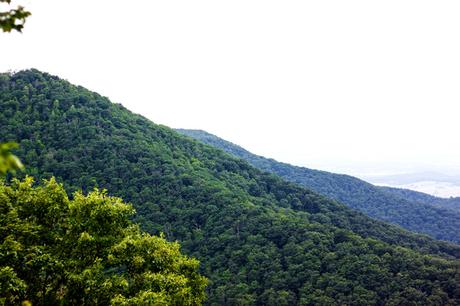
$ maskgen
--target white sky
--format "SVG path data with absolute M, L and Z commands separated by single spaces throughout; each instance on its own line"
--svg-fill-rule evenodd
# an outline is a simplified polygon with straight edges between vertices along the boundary
M 22 34 L 0 34 L 0 71 L 15 70 L 33 67 L 59 76 L 98 92 L 155 122 L 174 127 L 203 129 L 243 146 L 252 152 L 296 164 L 352 173 L 405 171 L 409 168 L 460 168 L 460 1 L 326 1 L 237 1 L 186 1 L 18 0 L 33 12 Z

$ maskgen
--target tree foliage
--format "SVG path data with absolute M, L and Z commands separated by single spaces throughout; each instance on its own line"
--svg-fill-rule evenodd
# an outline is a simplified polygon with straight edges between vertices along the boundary
M 106 193 L 95 190 L 87 195 L 77 192 L 70 201 L 64 188 L 53 179 L 45 182 L 42 186 L 34 187 L 32 178 L 28 177 L 21 181 L 15 179 L 10 186 L 0 182 L 0 304 L 17 304 L 23 301 L 30 301 L 34 305 L 54 305 L 58 304 L 89 305 L 200 305 L 204 298 L 205 279 L 197 273 L 198 261 L 180 254 L 178 243 L 171 243 L 160 237 L 152 236 L 139 230 L 138 226 L 129 221 L 129 217 L 134 213 L 134 209 L 119 198 L 109 197 Z
M 21 32 L 24 26 L 26 20 L 31 14 L 29 11 L 25 10 L 25 8 L 21 6 L 17 6 L 17 7 L 9 9 L 5 11 L 0 11 L 0 29 L 4 32 L 10 32 L 14 30 Z M 5 3 L 9 5 L 11 4 L 11 0 L 0 0 L 0 4 Z
M 184 253 L 200 259 L 201 273 L 209 278 L 207 304 L 214 305 L 407 305 L 413 304 L 454 305 L 460 303 L 459 270 L 460 247 L 407 232 L 400 228 L 377 221 L 306 189 L 259 170 L 221 151 L 181 135 L 167 127 L 156 125 L 97 94 L 45 73 L 29 70 L 10 75 L 0 75 L 0 137 L 17 141 L 20 145 L 17 154 L 28 167 L 26 172 L 40 178 L 54 176 L 70 190 L 92 191 L 94 187 L 104 188 L 132 203 L 137 212 L 134 218 L 144 229 L 152 234 L 163 232 L 168 240 L 179 240 Z
M 0 143 L 0 176 L 4 176 L 8 171 L 13 172 L 20 169 L 23 169 L 23 166 L 21 162 L 18 157 L 13 154 L 11 150 L 18 147 L 17 143 L 12 142 L 9 142 L 5 143 Z

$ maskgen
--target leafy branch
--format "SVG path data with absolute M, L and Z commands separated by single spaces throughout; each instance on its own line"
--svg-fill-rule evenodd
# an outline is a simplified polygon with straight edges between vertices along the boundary
M 5 176 L 8 171 L 12 171 L 19 170 L 23 168 L 23 165 L 17 156 L 16 156 L 10 151 L 13 149 L 17 148 L 18 146 L 19 145 L 13 142 L 9 142 L 7 143 L 0 143 L 0 176 Z
M 28 17 L 32 14 L 22 6 L 18 6 L 9 10 L 0 12 L 0 27 L 3 32 L 10 32 L 14 30 L 21 32 L 24 26 L 27 17 Z M 11 0 L 0 0 L 0 3 L 5 3 L 11 6 Z

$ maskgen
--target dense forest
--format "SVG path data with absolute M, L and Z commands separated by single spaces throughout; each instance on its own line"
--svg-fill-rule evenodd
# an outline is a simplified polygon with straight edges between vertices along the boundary
M 408 191 L 403 192 L 375 186 L 352 176 L 337 174 L 295 166 L 256 155 L 232 143 L 204 131 L 198 130 L 192 130 L 178 129 L 177 131 L 220 149 L 245 160 L 254 166 L 262 170 L 274 173 L 287 180 L 302 185 L 330 198 L 334 199 L 377 219 L 395 224 L 412 231 L 429 235 L 434 238 L 460 243 L 460 212 L 444 209 L 448 207 L 457 207 L 454 199 L 439 202 L 438 198 L 428 196 L 424 197 Z
M 30 70 L 11 74 L 0 74 L 0 140 L 19 142 L 20 146 L 15 152 L 27 167 L 26 173 L 40 179 L 54 176 L 70 191 L 90 192 L 96 187 L 107 189 L 110 195 L 118 196 L 131 203 L 137 212 L 133 219 L 145 230 L 153 234 L 163 233 L 169 241 L 179 240 L 183 252 L 200 260 L 202 274 L 209 278 L 206 303 L 210 305 L 451 305 L 460 304 L 460 247 L 412 233 L 370 218 L 343 205 L 271 174 L 259 170 L 242 160 L 182 135 L 167 127 L 157 125 L 93 92 L 37 70 Z

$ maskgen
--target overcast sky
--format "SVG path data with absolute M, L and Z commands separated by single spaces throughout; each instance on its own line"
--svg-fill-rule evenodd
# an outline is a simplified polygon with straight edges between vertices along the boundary
M 34 67 L 59 76 L 97 92 L 156 122 L 172 127 L 203 129 L 236 143 L 256 153 L 296 164 L 350 173 L 403 171 L 412 166 L 421 168 L 460 167 L 460 1 L 454 1 L 247 1 L 191 1 L 41 0 L 19 1 L 34 13 L 27 23 L 23 34 L 0 34 L 0 71 L 13 70 Z

